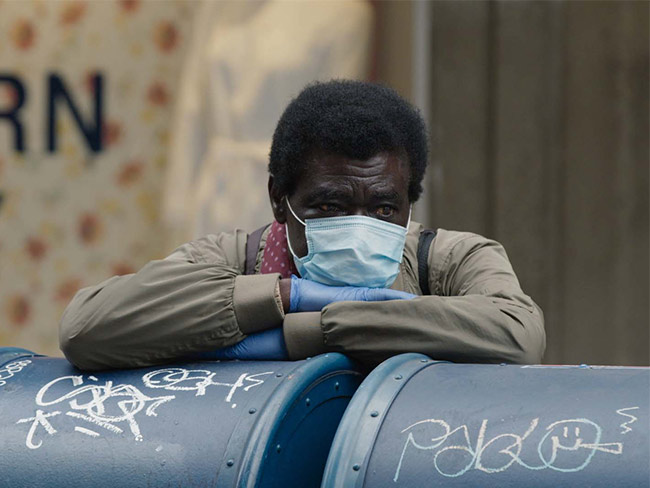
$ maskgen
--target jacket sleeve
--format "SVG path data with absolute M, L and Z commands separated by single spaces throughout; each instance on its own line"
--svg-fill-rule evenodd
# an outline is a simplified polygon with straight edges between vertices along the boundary
M 440 247 L 435 240 L 429 255 L 430 268 L 429 281 L 433 296 L 421 296 L 414 299 L 382 302 L 343 302 L 331 304 L 323 309 L 320 319 L 322 338 L 325 349 L 343 352 L 365 363 L 376 364 L 390 356 L 406 352 L 420 352 L 438 360 L 449 360 L 459 362 L 489 362 L 540 363 L 545 346 L 545 337 L 542 312 L 522 290 L 502 246 L 498 243 L 474 234 L 456 233 L 455 239 L 440 239 L 448 243 Z
M 162 363 L 189 353 L 211 350 L 239 342 L 247 334 L 282 324 L 283 314 L 277 303 L 277 274 L 242 276 L 244 266 L 246 234 L 243 230 L 228 234 L 211 235 L 182 246 L 165 259 L 152 261 L 135 274 L 113 277 L 100 284 L 80 290 L 66 308 L 59 326 L 60 347 L 67 359 L 81 369 L 95 369 L 139 367 Z

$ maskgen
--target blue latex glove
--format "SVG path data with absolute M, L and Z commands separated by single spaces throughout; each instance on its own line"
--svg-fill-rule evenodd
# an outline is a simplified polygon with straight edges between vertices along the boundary
M 278 327 L 249 335 L 237 344 L 213 351 L 203 353 L 199 353 L 193 356 L 203 359 L 229 359 L 252 360 L 288 360 L 288 355 L 284 339 L 282 327 Z
M 321 311 L 327 305 L 334 302 L 345 301 L 380 301 L 402 299 L 411 299 L 416 297 L 416 295 L 392 289 L 359 287 L 345 286 L 341 287 L 324 285 L 313 281 L 292 276 L 291 281 L 290 304 L 289 312 Z

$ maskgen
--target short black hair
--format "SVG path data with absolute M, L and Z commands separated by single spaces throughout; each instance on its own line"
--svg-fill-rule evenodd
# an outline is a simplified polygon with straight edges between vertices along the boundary
M 292 194 L 307 160 L 319 151 L 362 160 L 366 160 L 383 151 L 404 152 L 410 165 L 409 194 L 410 203 L 416 201 L 422 192 L 422 181 L 426 169 L 428 156 L 428 140 L 425 124 L 418 110 L 390 88 L 374 83 L 346 80 L 332 80 L 328 82 L 317 82 L 306 87 L 286 108 L 278 123 L 274 133 L 270 152 L 269 169 L 279 190 L 286 195 Z

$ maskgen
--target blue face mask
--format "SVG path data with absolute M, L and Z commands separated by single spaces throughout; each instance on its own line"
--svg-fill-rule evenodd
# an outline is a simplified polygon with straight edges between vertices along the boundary
M 288 245 L 293 257 L 296 267 L 303 278 L 333 286 L 351 286 L 379 288 L 387 288 L 391 286 L 398 274 L 404 247 L 408 225 L 404 227 L 366 216 L 349 216 L 309 219 L 304 222 L 295 214 L 287 199 L 287 205 L 296 220 L 306 227 L 305 234 L 309 253 L 301 258 L 297 257 L 291 246 L 288 229 L 286 229 Z

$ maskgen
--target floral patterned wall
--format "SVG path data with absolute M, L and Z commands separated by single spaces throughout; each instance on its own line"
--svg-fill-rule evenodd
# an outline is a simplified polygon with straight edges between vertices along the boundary
M 195 2 L 185 1 L 76 1 L 0 0 L 0 74 L 19 79 L 25 91 L 25 102 L 20 111 L 25 148 L 22 153 L 15 149 L 13 124 L 0 116 L 0 346 L 19 346 L 50 355 L 58 355 L 58 322 L 66 305 L 79 287 L 99 282 L 115 274 L 131 273 L 149 260 L 166 255 L 158 217 L 174 96 Z M 53 153 L 47 150 L 47 130 L 48 76 L 55 73 L 64 81 L 75 106 L 86 120 L 91 118 L 94 97 L 92 75 L 98 72 L 103 78 L 103 149 L 92 153 L 67 105 L 59 104 L 55 126 L 59 146 Z M 11 84 L 0 82 L 0 115 L 15 104 L 17 92 Z

